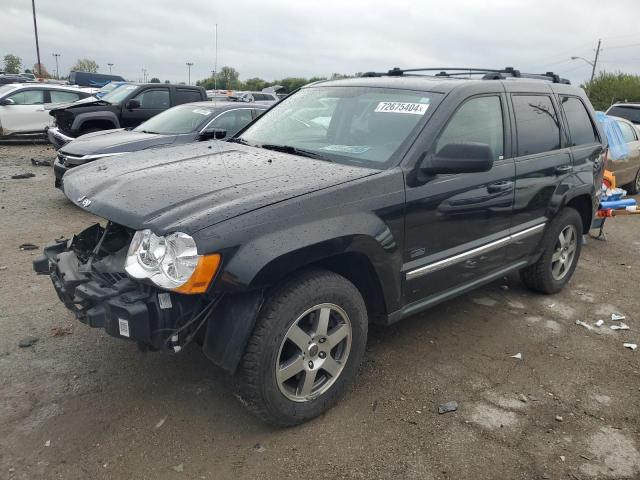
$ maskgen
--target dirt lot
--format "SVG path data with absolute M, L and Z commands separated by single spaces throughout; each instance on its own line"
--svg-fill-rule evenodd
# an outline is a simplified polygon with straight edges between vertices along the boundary
M 30 263 L 38 252 L 21 251 L 19 245 L 29 241 L 41 247 L 54 239 L 80 231 L 97 219 L 73 206 L 53 185 L 52 169 L 30 165 L 30 158 L 53 158 L 53 150 L 45 146 L 0 146 L 0 340 L 0 479 L 62 478 L 67 479 L 181 479 L 272 478 L 534 479 L 640 478 L 640 352 L 622 347 L 624 342 L 640 343 L 640 220 L 625 217 L 608 222 L 608 242 L 589 240 L 569 289 L 553 297 L 530 294 L 514 276 L 389 328 L 376 328 L 371 332 L 367 354 L 356 385 L 333 410 L 306 425 L 286 430 L 271 429 L 250 416 L 231 394 L 228 377 L 210 365 L 197 348 L 176 356 L 140 353 L 134 344 L 120 341 L 78 323 L 58 300 L 48 278 L 34 275 Z M 629 331 L 609 330 L 611 312 L 626 314 Z M 453 399 L 461 405 L 456 412 L 438 415 L 437 406 Z M 592 324 L 603 318 L 606 326 L 590 331 L 575 323 L 577 319 Z M 30 335 L 40 339 L 33 347 L 19 348 L 18 341 Z M 29 170 L 37 176 L 16 181 L 9 176 Z M 522 360 L 510 357 L 520 351 Z

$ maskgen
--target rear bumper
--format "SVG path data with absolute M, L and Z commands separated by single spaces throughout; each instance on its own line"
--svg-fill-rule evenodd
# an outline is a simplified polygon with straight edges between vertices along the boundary
M 66 135 L 61 132 L 57 127 L 51 127 L 46 130 L 46 134 L 49 141 L 56 149 L 59 149 L 67 143 L 75 139 L 74 138 Z

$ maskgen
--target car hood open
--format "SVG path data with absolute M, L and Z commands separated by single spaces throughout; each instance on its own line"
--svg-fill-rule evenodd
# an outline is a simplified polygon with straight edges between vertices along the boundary
M 139 152 L 124 156 L 117 162 L 102 159 L 70 170 L 64 176 L 64 192 L 70 200 L 82 208 L 101 217 L 137 230 L 148 228 L 160 235 L 175 231 L 191 234 L 201 229 L 223 221 L 279 202 L 342 183 L 378 173 L 377 170 L 334 163 L 225 142 L 211 141 Z
M 121 129 L 115 129 L 96 132 L 84 135 L 68 143 L 61 148 L 60 153 L 76 156 L 105 154 L 127 152 L 132 152 L 154 147 L 172 144 L 176 140 L 176 135 L 168 135 L 154 134 Z

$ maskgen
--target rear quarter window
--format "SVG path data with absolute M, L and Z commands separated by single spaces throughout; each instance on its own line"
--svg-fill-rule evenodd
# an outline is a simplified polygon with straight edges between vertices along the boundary
M 585 106 L 579 98 L 565 96 L 560 98 L 563 111 L 567 120 L 571 139 L 571 146 L 576 146 L 595 143 L 599 141 L 592 122 Z
M 518 156 L 531 155 L 560 149 L 561 145 L 559 119 L 550 97 L 545 95 L 518 95 L 512 96 L 516 121 Z

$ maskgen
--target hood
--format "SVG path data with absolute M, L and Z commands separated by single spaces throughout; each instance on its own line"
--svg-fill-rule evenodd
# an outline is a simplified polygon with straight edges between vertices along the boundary
M 102 106 L 105 105 L 110 105 L 110 103 L 103 100 L 98 99 L 94 96 L 90 96 L 85 98 L 78 100 L 74 102 L 63 104 L 55 104 L 55 106 L 46 108 L 52 112 L 49 113 L 54 114 L 58 111 L 73 108 L 84 107 L 96 105 Z
M 103 159 L 69 170 L 64 176 L 64 192 L 70 200 L 82 208 L 101 217 L 137 230 L 148 228 L 160 235 L 176 231 L 180 231 L 191 235 L 201 229 L 240 215 L 292 198 L 378 173 L 378 170 L 340 164 L 224 142 L 211 141 L 140 152 L 122 157 L 116 162 Z
M 138 132 L 122 129 L 102 131 L 86 134 L 64 145 L 59 153 L 77 156 L 140 151 L 148 148 L 172 144 L 176 140 L 176 135 L 166 135 Z

